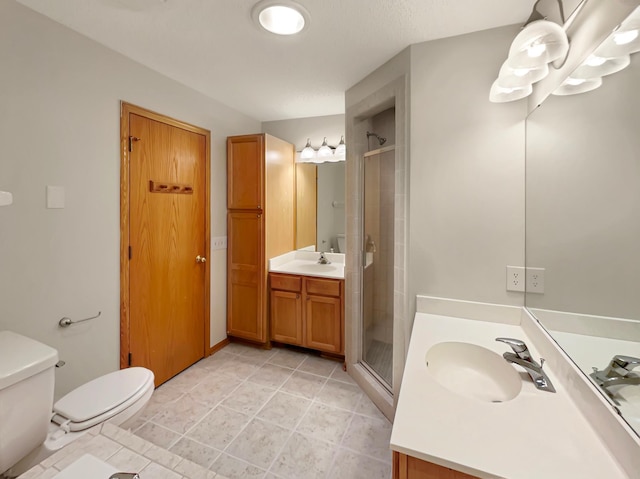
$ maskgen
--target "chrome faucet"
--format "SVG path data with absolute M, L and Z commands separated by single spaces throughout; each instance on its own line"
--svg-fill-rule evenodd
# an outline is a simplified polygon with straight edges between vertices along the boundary
M 510 338 L 504 338 L 500 337 L 495 340 L 509 345 L 514 352 L 506 352 L 502 355 L 507 362 L 516 364 L 524 368 L 531 378 L 536 388 L 541 390 L 555 393 L 556 391 L 550 380 L 542 369 L 545 361 L 542 357 L 539 364 L 533 359 L 527 346 L 522 340 Z
M 613 394 L 607 389 L 612 386 L 625 385 L 640 385 L 640 375 L 631 372 L 632 370 L 640 366 L 640 358 L 621 355 L 615 355 L 612 359 L 607 367 L 601 371 L 594 367 L 590 376 L 608 395 Z
M 331 264 L 331 260 L 327 259 L 324 252 L 320 252 L 320 254 L 319 258 L 317 262 L 319 264 Z

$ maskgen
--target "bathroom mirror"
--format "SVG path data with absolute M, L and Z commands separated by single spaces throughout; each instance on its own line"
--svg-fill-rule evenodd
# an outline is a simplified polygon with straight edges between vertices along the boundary
M 526 306 L 588 377 L 597 383 L 593 368 L 601 373 L 606 370 L 614 356 L 621 355 L 640 358 L 640 134 L 637 125 L 640 108 L 640 54 L 634 54 L 627 69 L 603 78 L 602 86 L 590 92 L 568 96 L 551 96 L 528 117 L 526 124 L 526 267 L 545 270 L 528 269 L 527 276 Z M 640 381 L 603 382 L 599 388 L 640 436 Z M 640 376 L 640 366 L 628 376 Z
M 332 247 L 336 253 L 345 251 L 339 251 L 338 236 L 344 234 L 346 228 L 345 217 L 345 161 L 315 164 L 307 163 L 298 163 L 296 167 L 297 181 L 297 208 L 296 212 L 297 222 L 296 249 L 307 249 L 312 246 L 318 251 L 330 251 Z

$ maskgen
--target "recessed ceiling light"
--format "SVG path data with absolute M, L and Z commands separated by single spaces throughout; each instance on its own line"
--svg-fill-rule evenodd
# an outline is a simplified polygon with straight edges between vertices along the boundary
M 255 22 L 269 32 L 280 35 L 291 35 L 301 32 L 309 22 L 309 14 L 302 6 L 294 2 L 286 0 L 263 0 L 255 5 L 252 11 L 252 16 Z

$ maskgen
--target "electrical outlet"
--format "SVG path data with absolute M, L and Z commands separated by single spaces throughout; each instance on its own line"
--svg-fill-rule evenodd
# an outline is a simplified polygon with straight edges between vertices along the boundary
M 507 291 L 525 292 L 525 267 L 507 266 L 506 269 L 506 287 Z
M 533 293 L 544 294 L 544 278 L 545 268 L 538 268 L 526 267 L 526 292 Z
M 214 250 L 226 249 L 227 247 L 227 239 L 226 235 L 221 237 L 216 237 L 212 238 L 211 249 Z

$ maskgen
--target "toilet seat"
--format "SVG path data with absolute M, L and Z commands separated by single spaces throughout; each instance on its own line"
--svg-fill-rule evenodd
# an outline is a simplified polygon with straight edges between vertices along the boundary
M 110 373 L 95 379 L 81 386 L 67 394 L 54 404 L 52 421 L 68 432 L 81 431 L 107 420 L 125 410 L 144 396 L 154 387 L 154 374 L 146 368 L 132 367 Z

